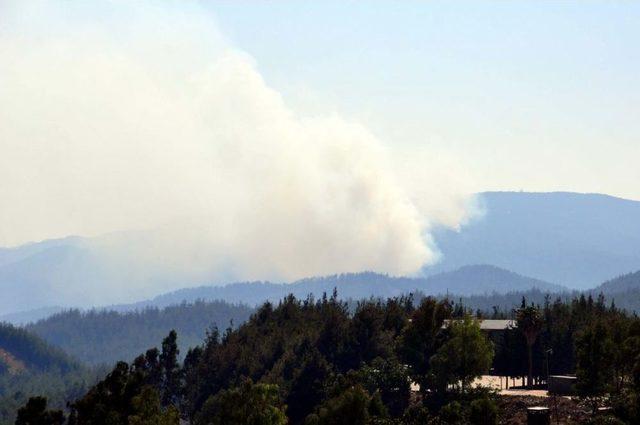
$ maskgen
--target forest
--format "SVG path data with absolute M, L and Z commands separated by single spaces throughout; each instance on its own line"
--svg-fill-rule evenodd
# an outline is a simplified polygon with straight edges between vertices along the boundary
M 206 302 L 198 300 L 192 303 L 183 303 L 163 308 L 148 307 L 141 310 L 122 313 L 108 310 L 92 310 L 85 312 L 74 310 L 65 311 L 27 326 L 26 330 L 37 334 L 51 344 L 60 348 L 85 364 L 91 365 L 112 364 L 119 360 L 128 360 L 147 348 L 156 344 L 173 329 L 180 334 L 180 345 L 185 353 L 188 347 L 197 346 L 205 338 L 206 329 L 213 323 L 223 325 L 244 323 L 254 310 L 246 306 L 230 304 L 222 301 L 212 301 Z
M 104 376 L 108 370 L 104 368 L 88 368 L 61 350 L 28 331 L 8 324 L 0 324 L 0 424 L 12 423 L 20 406 L 26 403 L 30 395 L 37 394 L 46 395 L 51 405 L 62 407 L 66 406 L 67 401 L 80 397 L 100 378 Z
M 576 398 L 590 423 L 637 423 L 640 419 L 640 320 L 605 302 L 604 297 L 581 296 L 568 301 L 547 299 L 541 306 L 524 300 L 513 313 L 516 319 L 500 341 L 493 341 L 482 332 L 476 315 L 462 304 L 428 297 L 415 301 L 412 296 L 358 302 L 354 309 L 334 295 L 300 300 L 290 295 L 277 304 L 265 303 L 242 326 L 227 329 L 209 328 L 203 343 L 180 355 L 177 332 L 170 331 L 159 348 L 151 348 L 128 363 L 120 360 L 104 378 L 62 410 L 48 407 L 46 398 L 32 397 L 18 412 L 16 424 L 50 423 L 87 424 L 178 424 L 181 419 L 197 425 L 204 424 L 484 424 L 509 423 L 503 400 L 495 391 L 473 385 L 475 378 L 490 373 L 523 378 L 529 386 L 545 381 L 547 374 L 577 374 Z M 596 415 L 600 407 L 607 407 L 608 416 Z M 485 316 L 502 317 L 503 312 L 486 312 Z

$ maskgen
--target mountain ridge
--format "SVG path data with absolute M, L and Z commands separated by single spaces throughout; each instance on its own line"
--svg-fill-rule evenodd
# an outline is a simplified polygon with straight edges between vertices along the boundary
M 435 243 L 444 255 L 439 264 L 423 269 L 427 275 L 450 270 L 468 264 L 490 264 L 542 280 L 559 283 L 572 289 L 589 289 L 614 276 L 640 269 L 640 201 L 620 198 L 602 194 L 585 194 L 570 192 L 485 192 L 478 195 L 482 213 L 459 230 L 436 228 L 432 233 Z
M 451 272 L 470 265 L 489 264 L 524 276 L 581 290 L 592 288 L 612 277 L 640 269 L 640 202 L 601 194 L 582 194 L 570 192 L 485 192 L 477 195 L 485 212 L 457 230 L 433 228 L 432 236 L 442 255 L 440 263 L 423 269 L 424 276 L 431 277 L 443 272 Z M 0 290 L 6 295 L 0 299 L 0 314 L 16 313 L 58 305 L 64 308 L 127 304 L 178 288 L 220 282 L 186 270 L 171 274 L 156 273 L 152 276 L 141 276 L 136 268 L 136 258 L 127 258 L 124 264 L 114 262 L 112 257 L 92 247 L 108 245 L 115 239 L 129 243 L 146 236 L 135 232 L 126 232 L 95 238 L 74 236 L 32 243 L 12 248 L 0 248 Z
M 109 307 L 117 309 L 142 308 L 149 306 L 160 307 L 172 305 L 185 301 L 190 302 L 200 299 L 207 300 L 222 300 L 232 303 L 242 302 L 251 305 L 258 305 L 266 300 L 277 301 L 290 293 L 299 298 L 304 298 L 310 294 L 317 298 L 325 293 L 330 295 L 335 288 L 342 299 L 358 299 L 374 297 L 388 298 L 419 291 L 428 295 L 444 295 L 448 292 L 453 295 L 469 295 L 532 289 L 536 288 L 543 291 L 558 292 L 568 291 L 567 287 L 528 277 L 490 265 L 469 265 L 450 272 L 443 272 L 433 276 L 417 278 L 395 277 L 371 272 L 351 273 L 301 279 L 292 283 L 252 282 L 236 282 L 221 286 L 201 286 L 190 288 L 184 288 L 159 295 L 151 299 L 132 304 Z M 482 283 L 482 287 L 473 286 L 478 282 Z

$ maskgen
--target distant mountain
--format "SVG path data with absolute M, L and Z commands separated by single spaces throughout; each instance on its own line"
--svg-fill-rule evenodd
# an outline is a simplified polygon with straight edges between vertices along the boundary
M 6 314 L 26 310 L 38 309 L 55 305 L 73 305 L 85 302 L 99 301 L 91 290 L 110 283 L 105 273 L 104 261 L 94 256 L 88 247 L 90 240 L 81 238 L 65 238 L 57 240 L 51 240 L 0 251 L 0 291 L 6 296 L 0 297 L 0 313 Z M 96 294 L 103 292 L 95 290 Z
M 437 228 L 434 233 L 435 242 L 443 254 L 442 262 L 424 270 L 429 274 L 456 269 L 467 264 L 491 264 L 525 275 L 579 289 L 591 288 L 614 276 L 640 269 L 640 202 L 622 199 L 598 194 L 503 192 L 488 192 L 479 195 L 485 213 L 458 231 Z
M 21 326 L 30 323 L 36 322 L 56 314 L 65 310 L 65 308 L 58 306 L 53 306 L 51 307 L 44 307 L 36 309 L 17 312 L 0 315 L 0 322 L 6 322 L 17 326 Z
M 177 268 L 169 270 L 165 268 L 142 265 L 142 259 L 127 250 L 135 245 L 135 252 L 140 253 L 150 237 L 148 232 L 131 232 L 111 234 L 93 238 L 72 237 L 45 241 L 7 249 L 0 249 L 0 294 L 0 316 L 34 310 L 34 319 L 38 314 L 38 310 L 59 306 L 66 308 L 77 307 L 88 308 L 107 304 L 122 303 L 145 298 L 170 289 L 207 281 L 207 275 Z
M 631 291 L 640 291 L 640 271 L 637 272 L 626 274 L 607 281 L 603 283 L 594 289 L 593 292 L 601 292 L 605 294 L 618 294 Z
M 114 306 L 113 308 L 120 311 L 151 306 L 160 307 L 198 300 L 222 300 L 233 303 L 243 302 L 253 306 L 267 301 L 278 301 L 290 293 L 301 299 L 312 293 L 317 299 L 325 293 L 330 295 L 336 287 L 341 299 L 359 299 L 373 297 L 387 298 L 418 291 L 428 295 L 442 295 L 447 294 L 466 295 L 490 293 L 501 293 L 536 288 L 542 291 L 557 292 L 567 290 L 562 286 L 527 277 L 489 265 L 475 265 L 462 267 L 454 271 L 442 273 L 425 278 L 392 277 L 385 275 L 368 272 L 303 279 L 290 284 L 263 282 L 234 283 L 223 286 L 207 286 L 183 289 L 158 296 L 150 300 L 127 305 Z
M 427 278 L 398 278 L 369 272 L 305 279 L 289 284 L 264 282 L 236 283 L 230 285 L 189 288 L 168 293 L 143 302 L 110 306 L 104 309 L 85 311 L 74 310 L 59 312 L 47 318 L 28 325 L 26 329 L 88 364 L 112 363 L 118 360 L 129 360 L 150 346 L 155 346 L 174 328 L 178 333 L 181 350 L 184 355 L 188 347 L 200 344 L 210 326 L 216 323 L 222 330 L 232 323 L 237 325 L 245 322 L 253 311 L 253 306 L 269 301 L 278 302 L 290 293 L 299 298 L 305 298 L 310 294 L 319 299 L 325 293 L 330 295 L 336 287 L 340 298 L 356 300 L 373 297 L 385 298 L 416 292 L 432 295 L 454 294 L 458 296 L 533 290 L 551 292 L 562 291 L 566 288 L 543 281 L 522 276 L 493 266 L 477 265 L 464 267 L 452 272 L 443 273 Z
M 481 292 L 501 291 L 514 277 L 492 276 L 489 270 L 459 269 L 473 264 L 488 264 L 545 282 L 552 282 L 576 289 L 591 288 L 609 278 L 640 269 L 640 202 L 593 194 L 489 192 L 478 195 L 485 213 L 458 231 L 434 228 L 433 237 L 443 255 L 440 263 L 423 270 L 427 276 L 434 277 L 439 273 L 456 271 L 458 278 L 452 275 L 429 281 L 430 285 L 442 291 L 464 292 L 467 285 Z M 116 234 L 93 238 L 72 237 L 34 243 L 12 248 L 0 248 L 0 315 L 60 306 L 66 308 L 128 303 L 177 288 L 220 283 L 212 278 L 214 271 L 185 269 L 172 263 L 171 258 L 156 261 L 158 267 L 141 266 L 146 246 L 153 246 L 157 235 L 148 231 Z M 340 279 L 352 282 L 340 290 L 346 295 L 392 295 L 419 284 L 415 279 L 393 278 L 367 275 L 370 285 L 345 276 Z M 280 287 L 252 285 L 245 286 L 245 297 L 258 303 L 265 294 L 276 299 L 282 292 Z M 331 291 L 336 282 L 335 278 L 308 279 L 299 289 L 305 292 L 315 285 L 318 293 L 326 289 Z M 7 320 L 18 323 L 43 317 L 37 311 L 22 317 L 10 316 Z M 239 294 L 241 286 L 220 291 L 222 297 L 229 291 Z M 289 286 L 289 290 L 297 290 L 300 281 Z M 367 290 L 359 289 L 359 285 L 371 286 Z M 467 283 L 473 273 L 473 282 Z

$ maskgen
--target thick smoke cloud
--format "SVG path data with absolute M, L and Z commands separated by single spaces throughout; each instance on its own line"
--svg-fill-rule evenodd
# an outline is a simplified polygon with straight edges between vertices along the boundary
M 429 227 L 438 223 L 456 227 L 466 218 L 468 201 L 458 177 L 439 174 L 437 161 L 427 158 L 417 164 L 406 155 L 389 149 L 364 127 L 335 116 L 298 116 L 262 78 L 251 58 L 232 46 L 218 31 L 213 18 L 194 3 L 185 2 L 61 4 L 16 2 L 0 4 L 0 219 L 0 246 L 74 234 L 89 236 L 120 232 L 96 239 L 91 249 L 117 262 L 135 258 L 136 273 L 176 273 L 187 270 L 197 279 L 290 279 L 328 273 L 369 270 L 398 274 L 411 274 L 438 257 L 428 235 Z

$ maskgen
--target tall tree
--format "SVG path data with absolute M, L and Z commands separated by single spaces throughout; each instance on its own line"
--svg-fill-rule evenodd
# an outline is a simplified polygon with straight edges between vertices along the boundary
M 599 398 L 605 395 L 612 389 L 614 377 L 613 361 L 615 348 L 609 331 L 601 319 L 596 319 L 594 323 L 587 327 L 578 337 L 576 341 L 576 349 L 577 365 L 576 374 L 577 378 L 576 389 L 579 395 L 591 402 L 594 414 L 598 405 Z
M 283 425 L 287 424 L 287 418 L 283 411 L 287 408 L 280 401 L 277 385 L 255 384 L 247 380 L 239 387 L 227 390 L 223 390 L 208 399 L 194 421 L 195 425 L 216 425 L 237 424 L 260 425 Z
M 15 423 L 17 425 L 61 425 L 65 422 L 64 413 L 60 410 L 47 410 L 47 399 L 44 397 L 33 397 L 28 400 L 25 406 L 19 409 Z
M 428 386 L 428 374 L 430 370 L 430 360 L 444 341 L 443 325 L 451 316 L 451 306 L 448 301 L 439 301 L 427 296 L 413 313 L 410 321 L 401 334 L 399 345 L 400 356 L 405 363 L 409 365 L 412 379 L 420 384 L 421 391 L 426 391 Z
M 160 355 L 160 364 L 163 372 L 162 383 L 162 405 L 167 406 L 175 402 L 180 392 L 180 369 L 177 357 L 179 353 L 177 345 L 177 334 L 175 330 L 171 330 L 168 336 L 162 342 L 162 351 Z
M 179 425 L 179 414 L 176 407 L 170 406 L 163 411 L 160 405 L 160 398 L 157 391 L 153 388 L 149 386 L 145 386 L 139 394 L 132 399 L 133 413 L 128 419 L 128 425 Z
M 527 384 L 530 389 L 533 384 L 533 347 L 542 328 L 543 324 L 542 316 L 538 307 L 532 305 L 527 307 L 524 298 L 523 300 L 523 305 L 517 312 L 517 326 L 524 336 L 526 340 L 528 359 L 528 379 Z
M 432 377 L 436 388 L 442 391 L 446 389 L 448 385 L 460 383 L 462 389 L 464 393 L 473 380 L 489 370 L 493 357 L 493 345 L 482 332 L 478 321 L 473 319 L 468 314 L 463 319 L 452 321 L 448 328 L 450 336 L 431 359 Z

